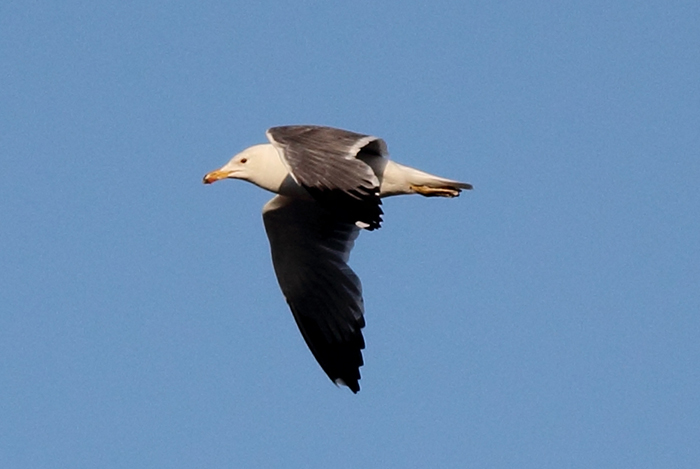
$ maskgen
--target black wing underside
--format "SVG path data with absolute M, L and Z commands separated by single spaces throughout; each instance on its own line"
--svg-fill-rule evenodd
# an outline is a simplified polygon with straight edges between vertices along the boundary
M 316 202 L 276 196 L 263 209 L 263 219 L 270 243 L 273 263 L 278 282 L 307 345 L 326 374 L 337 384 L 345 384 L 356 394 L 359 390 L 360 368 L 363 364 L 362 351 L 365 345 L 361 330 L 365 325 L 361 283 L 357 276 L 347 264 L 350 252 L 359 233 L 359 228 L 353 223 L 340 219 Z
M 268 138 L 281 154 L 295 180 L 307 189 L 312 196 L 323 206 L 339 214 L 348 221 L 359 222 L 367 229 L 372 230 L 380 226 L 382 213 L 379 195 L 379 180 L 370 167 L 356 157 L 360 153 L 383 156 L 387 155 L 386 144 L 379 138 L 330 127 L 301 125 L 276 127 L 270 128 L 267 132 Z

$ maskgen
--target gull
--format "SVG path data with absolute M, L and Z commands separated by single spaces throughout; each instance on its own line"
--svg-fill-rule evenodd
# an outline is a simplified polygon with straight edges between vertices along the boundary
M 273 265 L 278 282 L 304 340 L 322 369 L 336 385 L 346 385 L 354 394 L 359 391 L 360 367 L 364 364 L 362 354 L 365 344 L 361 329 L 365 326 L 361 281 L 348 264 L 350 252 L 361 229 L 370 231 L 379 228 L 382 221 L 381 198 L 395 195 L 418 194 L 428 197 L 457 197 L 463 189 L 472 189 L 472 185 L 436 176 L 389 160 L 386 143 L 380 138 L 331 127 L 308 125 L 271 127 L 266 133 L 269 143 L 256 145 L 244 150 L 219 169 L 204 175 L 205 184 L 228 178 L 245 180 L 276 194 L 263 208 L 263 221 L 270 244 Z

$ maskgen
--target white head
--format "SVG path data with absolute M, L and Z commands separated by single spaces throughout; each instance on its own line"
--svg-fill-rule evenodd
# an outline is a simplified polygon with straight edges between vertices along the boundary
M 219 169 L 205 174 L 203 182 L 209 184 L 227 178 L 246 180 L 270 191 L 277 192 L 282 182 L 288 174 L 288 172 L 275 148 L 270 144 L 260 144 L 248 148 L 235 156 L 226 164 Z

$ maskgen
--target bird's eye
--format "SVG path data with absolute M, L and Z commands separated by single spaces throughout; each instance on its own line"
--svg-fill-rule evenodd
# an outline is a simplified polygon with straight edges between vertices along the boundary
M 240 161 L 240 163 L 245 164 L 247 162 L 247 158 L 242 158 Z

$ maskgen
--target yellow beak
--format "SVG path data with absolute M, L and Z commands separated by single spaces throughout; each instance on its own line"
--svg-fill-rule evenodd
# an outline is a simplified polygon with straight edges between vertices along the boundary
M 203 179 L 203 184 L 210 184 L 219 180 L 227 178 L 230 173 L 225 171 L 219 170 L 215 170 L 206 174 Z

